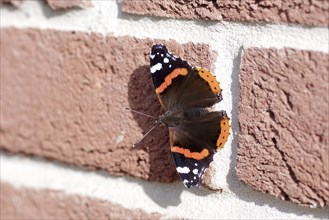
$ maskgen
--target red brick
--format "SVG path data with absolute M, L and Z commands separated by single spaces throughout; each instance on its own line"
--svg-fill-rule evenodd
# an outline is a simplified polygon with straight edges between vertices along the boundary
M 68 195 L 60 191 L 40 189 L 16 188 L 6 183 L 1 183 L 0 200 L 1 211 L 0 216 L 1 219 L 160 219 L 161 215 L 158 213 L 147 213 L 138 209 L 128 209 L 116 204 L 110 202 L 77 195 Z
M 57 10 L 73 8 L 82 8 L 91 7 L 92 5 L 92 4 L 91 0 L 46 0 L 46 1 L 50 8 L 54 9 L 52 10 Z
M 272 49 L 259 49 L 255 48 L 246 50 L 244 54 L 241 67 L 239 117 L 240 131 L 238 139 L 237 168 L 237 174 L 241 180 L 256 189 L 299 204 L 312 206 L 316 205 L 329 206 L 329 158 L 328 154 L 329 148 L 329 123 L 328 119 L 329 111 L 328 71 L 329 71 L 328 55 L 319 52 L 301 51 L 289 49 L 276 50 Z
M 199 0 L 192 1 L 174 0 L 168 0 L 164 1 L 160 0 L 146 0 L 142 1 L 130 0 L 123 0 L 122 7 L 122 11 L 129 13 L 143 15 L 149 15 L 162 17 L 196 19 L 217 20 L 253 22 L 289 23 L 292 23 L 306 25 L 314 25 L 327 26 L 329 19 L 329 2 L 320 0 L 312 1 L 302 1 L 298 0 L 288 1 L 259 1 L 253 0 L 239 1 L 223 0 L 219 1 Z
M 17 7 L 23 3 L 23 0 L 0 0 L 0 4 L 9 4 L 14 6 Z
M 111 174 L 119 176 L 129 175 L 153 181 L 171 182 L 178 179 L 169 148 L 168 139 L 168 129 L 164 126 L 159 127 L 155 130 L 135 148 L 131 146 L 154 124 L 153 120 L 123 110 L 124 107 L 129 107 L 157 117 L 163 112 L 155 94 L 149 70 L 149 51 L 152 43 L 164 43 L 175 53 L 187 59 L 191 64 L 211 68 L 216 55 L 205 45 L 192 43 L 179 45 L 173 41 L 168 41 L 109 36 L 105 37 L 99 35 L 76 32 L 65 32 L 49 30 L 7 28 L 1 30 L 1 114 L 0 129 L 1 149 L 14 153 L 39 156 L 93 169 L 102 169 Z
M 91 0 L 44 0 L 48 5 L 51 9 L 56 10 L 68 9 L 73 8 L 84 8 L 93 6 L 93 5 Z M 10 4 L 17 7 L 27 0 L 0 0 L 0 4 L 7 3 L 5 4 Z

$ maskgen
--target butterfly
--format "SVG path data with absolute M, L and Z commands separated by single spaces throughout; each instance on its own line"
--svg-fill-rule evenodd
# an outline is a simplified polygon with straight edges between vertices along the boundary
M 157 44 L 152 46 L 150 54 L 150 70 L 156 93 L 165 113 L 156 120 L 156 124 L 164 124 L 169 127 L 170 147 L 176 167 L 176 169 L 182 180 L 184 185 L 189 189 L 191 186 L 200 187 L 202 181 L 202 177 L 212 161 L 216 151 L 222 149 L 228 138 L 230 128 L 229 119 L 225 111 L 209 111 L 208 108 L 222 100 L 222 92 L 219 83 L 211 72 L 204 68 L 199 68 L 193 67 L 186 61 L 168 52 L 166 46 L 161 44 Z

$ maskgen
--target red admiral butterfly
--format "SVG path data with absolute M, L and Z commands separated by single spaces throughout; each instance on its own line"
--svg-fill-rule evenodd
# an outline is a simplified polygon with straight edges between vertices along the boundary
M 189 188 L 192 186 L 200 187 L 202 177 L 206 169 L 213 160 L 213 156 L 215 152 L 223 147 L 228 138 L 230 129 L 229 120 L 225 111 L 215 111 L 209 112 L 206 108 L 212 106 L 222 100 L 221 89 L 219 84 L 214 75 L 204 68 L 197 68 L 193 67 L 186 61 L 169 53 L 166 46 L 159 44 L 152 47 L 150 57 L 150 69 L 156 93 L 163 108 L 166 112 L 156 120 L 156 124 L 163 123 L 169 127 L 171 151 L 176 165 L 176 168 L 185 186 Z

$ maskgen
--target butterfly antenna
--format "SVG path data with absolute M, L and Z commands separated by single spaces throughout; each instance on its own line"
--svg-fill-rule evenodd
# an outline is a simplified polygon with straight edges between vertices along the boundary
M 133 145 L 132 147 L 134 147 L 139 143 L 153 130 L 158 124 L 156 124 L 144 135 L 134 144 Z
M 134 110 L 127 107 L 124 107 L 124 109 L 138 114 L 145 116 L 150 118 L 157 119 L 157 118 L 147 114 Z

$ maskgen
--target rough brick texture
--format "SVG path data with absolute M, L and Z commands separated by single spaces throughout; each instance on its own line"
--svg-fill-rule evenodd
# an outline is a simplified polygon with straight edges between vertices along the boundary
M 23 3 L 23 0 L 0 0 L 0 4 L 9 4 L 17 7 L 18 6 L 22 3 Z
M 237 21 L 257 22 L 292 23 L 307 25 L 316 25 L 327 26 L 329 18 L 329 2 L 320 0 L 312 1 L 302 1 L 298 0 L 286 1 L 263 1 L 249 0 L 243 1 L 219 0 L 215 1 L 203 0 L 188 1 L 180 0 L 146 0 L 142 1 L 130 0 L 123 0 L 122 9 L 124 12 L 143 15 L 150 15 L 164 17 L 198 19 L 220 20 Z
M 329 68 L 328 55 L 319 52 L 297 51 L 290 49 L 277 50 L 271 49 L 248 49 L 243 56 L 240 79 L 240 94 L 239 117 L 240 131 L 238 141 L 237 174 L 241 180 L 258 190 L 272 194 L 286 200 L 290 200 L 299 204 L 314 206 L 318 205 L 322 206 L 329 205 L 329 130 L 328 126 L 329 104 L 328 74 Z
M 45 0 L 45 1 L 48 5 L 48 6 L 54 10 L 59 10 L 73 8 L 83 8 L 90 7 L 93 5 L 91 1 L 92 0 Z M 4 3 L 9 4 L 10 4 L 17 7 L 18 6 L 27 0 L 0 0 L 0 4 Z
M 51 8 L 54 10 L 66 9 L 71 8 L 80 8 L 91 7 L 92 5 L 92 4 L 91 0 L 55 0 L 46 0 L 46 1 L 50 8 Z
M 149 50 L 153 43 L 166 43 L 169 49 L 185 58 L 195 65 L 211 68 L 215 58 L 215 54 L 209 51 L 208 45 L 192 44 L 179 45 L 172 41 L 168 42 L 145 39 L 144 40 L 127 37 L 116 38 L 111 36 L 103 37 L 99 35 L 76 32 L 66 32 L 46 30 L 8 28 L 1 30 L 1 114 L 0 128 L 1 149 L 14 153 L 40 156 L 93 169 L 103 169 L 114 175 L 122 176 L 127 174 L 149 180 L 168 182 L 176 180 L 177 176 L 169 148 L 168 139 L 168 129 L 164 126 L 160 126 L 155 130 L 136 147 L 132 148 L 133 143 L 152 127 L 154 120 L 139 115 L 124 111 L 123 107 L 129 107 L 157 117 L 162 113 L 161 107 L 155 93 L 149 71 Z
M 104 201 L 76 195 L 68 195 L 60 191 L 45 190 L 41 190 L 22 188 L 18 189 L 6 183 L 1 183 L 0 200 L 1 211 L 0 218 L 4 220 L 7 219 L 160 219 L 161 215 L 157 213 L 145 213 L 144 211 L 136 209 L 136 210 L 127 209 L 119 205 Z

